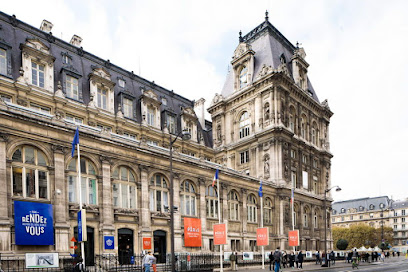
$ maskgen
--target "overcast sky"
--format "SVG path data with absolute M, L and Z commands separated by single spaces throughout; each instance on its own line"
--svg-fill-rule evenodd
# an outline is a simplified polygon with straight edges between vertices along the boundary
M 85 50 L 137 74 L 192 100 L 204 97 L 208 106 L 215 93 L 220 93 L 234 49 L 238 44 L 238 33 L 241 29 L 244 35 L 264 20 L 265 10 L 269 10 L 269 21 L 294 45 L 298 40 L 307 52 L 306 60 L 310 64 L 308 75 L 320 100 L 328 99 L 330 108 L 334 113 L 330 126 L 331 150 L 334 155 L 332 162 L 332 184 L 341 186 L 343 190 L 332 194 L 335 200 L 384 195 L 399 199 L 408 197 L 408 111 L 406 106 L 408 99 L 408 55 L 406 51 L 408 39 L 408 1 L 377 1 L 373 0 L 323 1 L 273 1 L 269 0 L 229 1 L 217 0 L 187 1 L 84 1 L 80 0 L 20 1 L 2 1 L 0 10 L 39 28 L 42 18 L 54 23 L 53 35 L 68 41 L 74 33 L 83 38 L 82 44 Z

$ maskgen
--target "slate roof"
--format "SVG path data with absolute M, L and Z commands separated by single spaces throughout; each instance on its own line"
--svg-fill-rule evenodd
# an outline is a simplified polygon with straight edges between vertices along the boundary
M 270 66 L 274 69 L 277 69 L 280 64 L 280 57 L 282 54 L 285 56 L 287 67 L 292 78 L 293 78 L 292 67 L 292 63 L 291 59 L 294 54 L 296 47 L 291 43 L 269 22 L 266 16 L 266 20 L 259 25 L 243 37 L 242 36 L 242 41 L 251 45 L 252 49 L 255 53 L 254 58 L 254 72 L 253 77 L 257 76 L 264 64 Z M 227 77 L 221 93 L 224 97 L 228 97 L 234 92 L 233 83 L 234 82 L 233 75 L 233 71 L 230 71 L 227 75 Z M 314 100 L 319 102 L 318 98 L 308 77 L 308 88 Z
M 392 206 L 390 206 L 394 209 L 401 209 L 408 208 L 408 199 L 404 200 L 400 200 L 394 201 L 392 202 Z
M 380 205 L 381 203 L 385 205 L 383 209 L 391 208 L 391 199 L 388 198 L 388 196 L 379 196 L 381 197 L 368 198 L 370 197 L 364 198 L 354 199 L 343 201 L 336 202 L 332 203 L 332 207 L 333 213 L 340 214 L 342 209 L 344 208 L 347 213 L 348 208 L 349 209 L 357 209 L 357 212 L 365 212 L 370 210 L 370 206 L 370 205 L 374 205 L 374 209 L 371 209 L 373 211 L 377 211 L 381 210 Z M 364 208 L 364 210 L 360 210 L 360 206 Z

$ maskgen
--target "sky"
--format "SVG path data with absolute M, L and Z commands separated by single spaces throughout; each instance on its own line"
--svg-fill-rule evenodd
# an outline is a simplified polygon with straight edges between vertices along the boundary
M 346 0 L 315 0 L 311 1 L 297 0 L 276 1 L 272 0 L 200 0 L 98 1 L 94 0 L 12 1 L 0 0 L 0 10 L 36 27 L 45 19 L 53 23 L 52 35 L 69 42 L 74 33 L 83 38 L 82 46 L 85 50 L 156 83 L 191 100 L 205 98 L 207 108 L 216 92 L 220 94 L 233 53 L 238 44 L 238 34 L 241 29 L 244 36 L 264 20 L 266 9 L 269 13 L 269 21 L 293 44 L 299 42 L 306 52 L 306 60 L 309 64 L 308 75 L 320 100 L 328 99 L 330 108 L 334 113 L 330 125 L 330 142 L 333 155 L 331 179 L 332 185 L 339 185 L 343 191 L 332 193 L 335 201 L 364 197 L 386 195 L 395 199 L 404 199 L 408 197 L 408 159 L 408 110 L 406 106 L 408 99 L 408 55 L 405 51 L 408 40 L 408 1 Z

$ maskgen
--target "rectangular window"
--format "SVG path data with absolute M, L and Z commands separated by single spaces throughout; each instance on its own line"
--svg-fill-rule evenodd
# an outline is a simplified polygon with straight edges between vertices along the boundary
M 136 140 L 136 135 L 125 132 L 123 135 L 124 136 L 128 138 Z
M 71 76 L 66 76 L 66 95 L 69 99 L 70 98 L 77 100 L 79 99 L 78 86 L 78 79 Z
M 23 196 L 23 179 L 22 172 L 23 174 L 23 169 L 19 167 L 13 167 L 13 195 L 18 196 Z
M 68 180 L 69 202 L 76 202 L 76 176 L 70 176 L 69 175 Z
M 296 157 L 296 150 L 291 150 L 291 158 L 295 159 Z
M 400 215 L 405 216 L 405 210 L 400 211 L 403 213 Z
M 42 88 L 44 87 L 45 71 L 45 66 L 34 62 L 32 62 L 32 84 Z
M 7 54 L 6 50 L 2 49 L 0 49 L 0 74 L 6 75 L 7 73 Z
M 125 117 L 129 118 L 133 118 L 133 100 L 132 100 L 125 98 L 123 100 L 123 112 Z
M 247 150 L 245 151 L 240 153 L 240 160 L 241 164 L 244 164 L 249 162 L 249 151 Z
M 318 184 L 318 180 L 317 176 L 313 176 L 313 189 L 315 194 L 319 194 Z
M 298 188 L 297 179 L 297 177 L 296 170 L 292 170 L 291 173 L 291 179 L 292 185 L 296 188 Z
M 405 224 L 402 224 L 402 229 L 405 229 Z
M 0 94 L 0 97 L 3 101 L 11 103 L 12 101 L 12 100 L 11 96 Z
M 397 223 L 398 219 L 397 221 L 397 218 L 394 218 L 394 223 Z
M 83 124 L 83 120 L 82 118 L 67 114 L 65 118 L 68 121 L 79 124 Z
M 167 125 L 169 132 L 169 133 L 174 134 L 175 134 L 176 130 L 176 126 L 175 117 L 171 115 L 168 114 L 167 117 Z
M 363 215 L 361 215 L 359 217 L 361 221 L 363 219 Z
M 107 110 L 108 106 L 107 107 L 108 101 L 108 94 L 107 89 L 98 87 L 97 90 L 97 106 L 102 109 Z
M 157 146 L 158 146 L 158 142 L 156 141 L 150 140 L 146 140 L 146 143 L 150 145 Z
M 43 113 L 50 114 L 51 110 L 50 108 L 38 105 L 39 104 L 30 103 L 30 109 L 32 109 L 39 112 Z
M 113 183 L 113 206 L 115 207 L 119 207 L 119 184 L 115 183 Z
M 148 107 L 147 112 L 147 124 L 151 126 L 154 126 L 155 124 L 155 109 L 151 107 Z
M 401 218 L 401 222 L 405 222 L 405 218 Z
M 304 171 L 302 171 L 302 180 L 303 184 L 302 185 L 304 189 L 308 189 L 309 188 L 308 183 L 308 172 Z
M 97 128 L 101 129 L 101 131 L 108 132 L 112 132 L 112 128 L 111 127 L 100 124 L 97 124 Z
M 119 87 L 124 88 L 125 86 L 125 81 L 121 79 L 119 79 L 118 82 Z
M 398 226 L 396 225 L 394 225 L 394 230 L 397 230 Z

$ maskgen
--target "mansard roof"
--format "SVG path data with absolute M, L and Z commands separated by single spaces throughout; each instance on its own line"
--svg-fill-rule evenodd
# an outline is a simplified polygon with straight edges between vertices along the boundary
M 272 67 L 272 69 L 278 69 L 278 67 L 281 63 L 280 59 L 282 55 L 284 56 L 286 61 L 288 70 L 291 77 L 293 78 L 292 67 L 292 62 L 291 60 L 295 52 L 298 47 L 294 46 L 288 39 L 286 39 L 269 21 L 267 16 L 264 21 L 244 36 L 239 39 L 240 43 L 248 43 L 255 53 L 254 58 L 254 69 L 253 78 L 255 79 L 264 65 Z M 221 94 L 225 97 L 230 96 L 234 91 L 234 84 L 233 71 L 231 70 L 228 74 L 223 88 Z M 309 79 L 307 79 L 308 86 L 308 90 L 315 101 L 320 102 Z
M 385 204 L 384 209 L 390 208 L 391 202 L 391 200 L 387 197 L 389 196 L 380 196 L 378 197 L 369 198 L 371 197 L 364 198 L 354 199 L 344 201 L 334 202 L 332 205 L 332 209 L 338 214 L 340 214 L 342 209 L 343 209 L 347 212 L 348 209 L 356 209 L 358 213 L 359 212 L 365 211 L 364 212 L 370 211 L 370 205 L 373 205 L 373 209 L 371 209 L 372 210 L 381 210 L 380 205 L 381 204 Z M 360 210 L 360 207 L 363 207 L 363 210 Z

